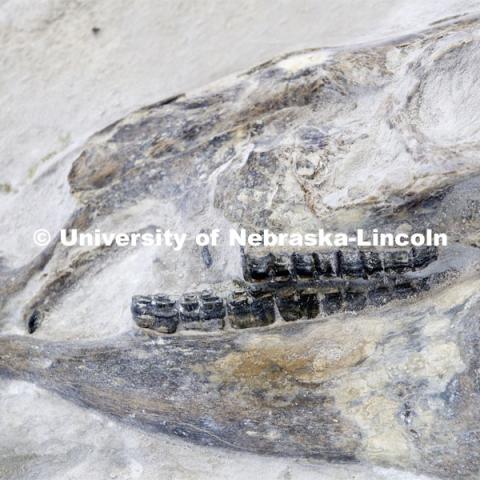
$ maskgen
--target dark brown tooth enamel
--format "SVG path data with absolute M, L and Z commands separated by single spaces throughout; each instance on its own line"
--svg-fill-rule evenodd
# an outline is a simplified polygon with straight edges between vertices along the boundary
M 255 257 L 247 256 L 245 264 L 245 275 L 246 280 L 251 281 L 266 281 L 271 277 L 273 265 L 273 255 L 269 254 L 264 256 L 259 257 Z
M 339 269 L 342 276 L 353 277 L 365 277 L 365 268 L 363 264 L 363 259 L 361 254 L 359 250 L 351 250 L 347 251 L 339 251 Z
M 394 250 L 390 251 L 385 251 L 383 254 L 384 267 L 385 271 L 389 271 L 402 272 L 413 269 L 411 255 L 409 250 Z
M 184 329 L 189 330 L 193 330 L 210 331 L 224 328 L 224 321 L 226 314 L 224 300 L 209 291 L 204 291 L 199 294 L 190 293 L 183 296 L 178 303 L 181 323 Z
M 294 253 L 292 256 L 293 269 L 298 278 L 305 278 L 309 279 L 314 277 L 316 271 L 315 262 L 314 258 L 312 254 L 302 254 Z
M 286 255 L 278 255 L 273 257 L 272 266 L 272 275 L 274 281 L 286 281 L 292 279 L 292 269 L 290 257 Z
M 250 303 L 251 299 L 246 291 L 235 291 L 227 301 L 227 305 L 228 317 L 233 328 L 243 328 L 240 326 L 251 324 L 251 312 Z
M 338 291 L 333 292 L 325 293 L 323 298 L 321 302 L 321 309 L 324 314 L 329 315 L 336 313 L 341 311 L 343 307 L 343 297 L 342 292 Z
M 288 322 L 297 320 L 302 318 L 303 314 L 302 307 L 300 301 L 300 297 L 295 290 L 291 291 L 278 292 L 276 299 L 276 304 L 280 314 L 284 320 Z
M 305 318 L 315 318 L 320 312 L 320 306 L 317 292 L 302 291 L 300 294 L 300 300 Z
M 330 277 L 333 276 L 337 276 L 339 268 L 338 265 L 338 252 L 322 252 L 313 254 L 314 256 L 317 273 L 320 276 Z
M 254 320 L 255 326 L 265 326 L 274 323 L 275 319 L 275 312 L 274 299 L 273 295 L 268 293 L 258 297 L 253 297 L 251 307 L 252 316 Z
M 160 294 L 149 296 L 133 296 L 131 309 L 134 319 L 139 326 L 145 328 L 150 328 L 162 333 L 175 333 L 179 322 L 179 315 L 174 301 L 167 295 Z
M 244 256 L 244 275 L 250 282 L 247 288 L 233 293 L 226 300 L 208 290 L 198 293 L 186 293 L 177 302 L 166 295 L 133 296 L 131 308 L 133 317 L 138 326 L 155 330 L 162 333 L 175 333 L 179 324 L 186 330 L 210 331 L 223 329 L 227 317 L 233 329 L 240 329 L 267 326 L 275 322 L 275 304 L 282 318 L 287 322 L 342 312 L 357 312 L 368 306 L 381 306 L 392 300 L 408 298 L 442 281 L 446 275 L 419 276 L 418 271 L 429 264 L 438 257 L 435 247 L 409 250 L 369 251 L 349 250 L 308 254 L 276 255 L 270 254 L 259 257 Z M 417 271 L 414 275 L 402 274 L 409 271 Z
M 193 293 L 185 293 L 179 301 L 179 305 L 180 319 L 185 326 L 192 322 L 198 322 L 200 318 L 200 305 L 199 300 L 197 294 Z
M 228 313 L 231 326 L 236 329 L 241 329 L 271 325 L 275 320 L 274 300 L 272 294 L 265 294 L 254 297 L 245 291 L 238 291 L 233 294 L 227 303 Z
M 200 296 L 200 313 L 202 326 L 204 330 L 223 329 L 226 315 L 225 303 L 223 299 L 209 291 L 204 291 Z
M 282 292 L 278 292 L 276 296 L 276 303 L 280 314 L 285 321 L 294 321 L 303 318 L 315 318 L 319 313 L 319 304 L 317 292 L 299 291 L 293 289 Z
M 362 251 L 361 254 L 363 258 L 363 262 L 366 273 L 370 275 L 383 271 L 383 264 L 380 252 L 376 251 Z

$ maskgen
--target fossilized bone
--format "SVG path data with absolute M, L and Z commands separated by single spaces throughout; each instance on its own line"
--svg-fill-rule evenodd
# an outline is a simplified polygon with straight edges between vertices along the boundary
M 186 330 L 222 330 L 227 325 L 237 329 L 271 325 L 275 320 L 275 305 L 284 320 L 291 321 L 303 318 L 313 318 L 342 311 L 358 312 L 369 305 L 382 305 L 394 299 L 405 298 L 430 289 L 431 284 L 440 282 L 440 273 L 427 275 L 405 276 L 405 271 L 418 272 L 437 259 L 437 248 L 427 247 L 407 250 L 367 251 L 353 250 L 313 253 L 295 253 L 290 256 L 269 254 L 261 257 L 244 256 L 244 277 L 251 283 L 244 289 L 235 291 L 222 298 L 210 291 L 186 293 L 176 301 L 166 294 L 133 296 L 131 310 L 135 321 L 140 327 L 153 329 L 163 333 L 174 333 L 179 325 Z
M 92 137 L 72 167 L 68 181 L 80 205 L 67 226 L 87 230 L 113 224 L 123 231 L 161 226 L 177 220 L 196 232 L 218 221 L 246 228 L 309 231 L 322 225 L 331 229 L 377 228 L 391 232 L 404 222 L 416 232 L 429 228 L 449 234 L 449 247 L 438 251 L 438 259 L 421 270 L 398 272 L 398 278 L 421 278 L 453 271 L 458 275 L 426 293 L 351 313 L 339 309 L 325 320 L 276 322 L 264 328 L 226 329 L 219 335 L 194 335 L 191 330 L 170 336 L 135 327 L 116 337 L 116 315 L 97 313 L 103 304 L 128 306 L 132 292 L 105 299 L 100 295 L 119 274 L 114 268 L 126 258 L 134 258 L 123 270 L 127 278 L 138 276 L 144 292 L 164 291 L 170 295 L 207 283 L 218 294 L 230 290 L 241 275 L 232 252 L 213 252 L 206 263 L 198 249 L 147 261 L 132 249 L 69 250 L 56 243 L 24 267 L 2 271 L 2 326 L 17 313 L 16 306 L 25 300 L 24 321 L 37 312 L 45 321 L 33 334 L 0 336 L 0 375 L 29 380 L 77 403 L 146 429 L 175 434 L 194 442 L 269 454 L 296 455 L 341 461 L 361 461 L 430 473 L 451 479 L 477 478 L 480 465 L 479 307 L 480 183 L 478 120 L 465 105 L 474 106 L 478 98 L 479 22 L 471 18 L 437 26 L 430 31 L 380 44 L 344 49 L 313 50 L 285 56 L 204 90 L 160 102 L 125 117 Z M 40 338 L 55 311 L 73 320 L 67 327 L 75 334 L 60 342 Z M 299 315 L 293 306 L 300 291 L 298 282 L 278 291 L 277 306 L 286 317 Z M 81 315 L 74 296 L 79 285 L 88 290 Z M 96 333 L 104 318 L 115 326 L 108 339 Z M 87 320 L 92 326 L 88 341 L 74 338 Z M 337 293 L 348 286 L 344 278 L 331 277 Z M 251 282 L 251 289 L 272 287 L 272 283 Z M 149 295 L 138 307 L 151 309 Z M 180 264 L 188 268 L 188 278 L 182 278 Z M 457 128 L 441 128 L 454 118 Z M 357 278 L 368 287 L 372 279 Z M 443 109 L 434 109 L 441 98 Z

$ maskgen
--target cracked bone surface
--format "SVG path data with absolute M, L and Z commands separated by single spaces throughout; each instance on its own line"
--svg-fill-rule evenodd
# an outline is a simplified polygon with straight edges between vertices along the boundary
M 7 256 L 0 265 L 0 346 L 1 404 L 15 412 L 0 418 L 1 431 L 17 432 L 36 421 L 29 406 L 23 414 L 14 408 L 15 395 L 33 395 L 46 419 L 53 404 L 76 421 L 88 415 L 80 430 L 105 421 L 105 436 L 127 435 L 141 449 L 158 445 L 161 434 L 171 435 L 169 451 L 185 448 L 186 441 L 198 457 L 216 451 L 224 459 L 262 453 L 258 466 L 298 456 L 312 462 L 297 475 L 313 475 L 309 468 L 324 468 L 327 475 L 378 475 L 429 476 L 452 479 L 478 479 L 480 464 L 479 304 L 480 228 L 480 95 L 476 84 L 480 73 L 480 19 L 462 17 L 437 24 L 420 34 L 356 47 L 317 49 L 288 54 L 194 92 L 179 95 L 138 110 L 93 135 L 82 148 L 64 181 L 75 199 L 63 226 L 83 231 L 152 232 L 157 228 L 187 232 L 189 237 L 210 228 L 309 232 L 320 228 L 349 232 L 359 229 L 393 231 L 401 227 L 420 232 L 428 228 L 449 234 L 449 245 L 431 255 L 422 250 L 317 252 L 252 251 L 243 260 L 239 249 L 220 244 L 205 251 L 189 240 L 180 252 L 161 247 L 63 247 L 57 240 L 21 265 Z M 40 452 L 24 452 L 13 432 L 0 441 L 6 479 L 18 464 L 28 478 L 55 474 Z M 89 459 L 89 449 L 73 445 L 65 454 L 64 468 Z M 433 289 L 421 282 L 441 277 Z M 372 283 L 372 278 L 388 276 L 389 283 Z M 45 177 L 64 171 L 57 164 Z M 132 311 L 140 329 L 131 321 L 130 302 L 133 297 Z M 245 291 L 244 272 L 252 290 Z

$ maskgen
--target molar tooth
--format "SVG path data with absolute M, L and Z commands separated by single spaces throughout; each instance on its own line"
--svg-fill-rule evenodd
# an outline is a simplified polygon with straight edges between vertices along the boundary
M 292 256 L 292 260 L 293 268 L 297 276 L 301 278 L 313 278 L 315 275 L 315 262 L 314 258 L 312 254 L 306 254 L 294 253 Z
M 251 318 L 251 314 L 250 299 L 246 291 L 234 291 L 227 303 L 227 308 L 229 315 L 231 326 L 234 328 L 247 328 L 252 322 Z
M 404 299 L 414 295 L 417 291 L 417 286 L 416 288 L 415 282 L 407 278 L 401 277 L 395 279 L 394 283 L 393 294 L 394 298 L 400 299 Z
M 337 276 L 339 268 L 338 267 L 338 252 L 321 252 L 313 254 L 315 261 L 317 273 L 321 276 Z
M 279 311 L 283 319 L 288 322 L 297 320 L 303 317 L 304 315 L 302 310 L 302 306 L 300 301 L 300 297 L 295 290 L 291 291 L 284 292 L 278 292 L 276 298 L 276 303 Z
M 361 254 L 363 258 L 363 264 L 367 274 L 371 275 L 375 273 L 379 272 L 383 270 L 382 259 L 379 251 L 362 251 Z
M 341 291 L 333 291 L 331 292 L 325 293 L 321 303 L 322 307 L 322 311 L 327 315 L 333 314 L 342 310 L 343 304 L 343 297 Z
M 274 323 L 275 319 L 274 299 L 272 294 L 265 294 L 256 298 L 252 298 L 251 309 L 253 318 L 255 322 L 256 326 L 265 326 Z
M 179 320 L 179 314 L 174 301 L 167 295 L 159 294 L 157 295 L 153 295 L 152 304 L 155 305 L 155 330 L 165 333 L 174 333 L 177 328 Z
M 363 277 L 365 273 L 365 268 L 363 264 L 363 260 L 359 250 L 351 250 L 339 252 L 339 269 L 342 275 L 350 276 L 355 277 Z
M 307 288 L 299 290 L 294 288 L 288 290 L 278 291 L 276 295 L 276 303 L 280 313 L 285 321 L 293 321 L 302 318 L 313 318 L 318 316 L 320 308 L 319 303 L 317 290 L 314 288 Z
M 272 272 L 274 281 L 286 281 L 292 278 L 291 272 L 292 270 L 290 259 L 288 255 L 279 255 L 273 257 L 272 264 Z
M 221 329 L 224 327 L 224 321 L 226 314 L 225 304 L 223 299 L 209 291 L 203 291 L 200 297 L 200 313 L 202 326 L 204 330 Z
M 155 325 L 155 317 L 153 313 L 152 298 L 151 296 L 141 295 L 136 295 L 132 297 L 131 306 L 131 312 L 134 320 L 140 328 L 149 328 L 153 329 Z
M 186 293 L 181 297 L 179 301 L 179 305 L 180 319 L 184 328 L 189 329 L 191 324 L 199 321 L 200 317 L 200 303 L 197 294 L 193 293 Z
M 253 297 L 247 291 L 237 291 L 232 295 L 227 304 L 231 326 L 237 329 L 256 327 L 269 325 L 275 321 L 274 305 L 273 296 L 267 293 Z
M 132 298 L 131 310 L 134 318 L 138 326 L 145 328 L 150 328 L 158 331 L 162 333 L 174 333 L 177 329 L 179 318 L 178 311 L 175 306 L 175 301 L 166 295 L 160 294 L 149 296 L 137 295 Z
M 385 251 L 383 257 L 384 263 L 384 267 L 386 271 L 391 271 L 402 272 L 413 268 L 411 261 L 410 252 L 409 250 L 391 250 L 389 251 Z
M 183 312 L 189 312 L 187 313 L 199 311 L 198 310 L 199 306 L 199 301 L 198 297 L 196 293 L 185 293 L 181 298 L 179 301 L 182 311 Z
M 254 257 L 247 255 L 245 258 L 245 270 L 244 275 L 247 280 L 261 281 L 268 280 L 272 274 L 273 262 L 273 255 L 269 254 L 264 256 L 258 257 Z
M 318 297 L 316 292 L 304 291 L 300 293 L 300 300 L 302 307 L 303 314 L 307 318 L 314 318 L 319 315 L 320 309 Z
M 191 293 L 186 294 L 179 300 L 180 310 L 180 318 L 182 322 L 182 326 L 187 330 L 195 330 L 210 331 L 224 328 L 225 310 L 224 300 L 215 295 L 209 290 L 205 290 L 199 294 Z
M 152 297 L 145 295 L 133 295 L 131 305 L 131 310 L 133 314 L 142 315 L 147 313 L 151 308 Z

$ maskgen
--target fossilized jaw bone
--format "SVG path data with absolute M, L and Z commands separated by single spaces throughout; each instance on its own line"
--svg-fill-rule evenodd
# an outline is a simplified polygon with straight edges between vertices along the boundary
M 279 373 L 274 373 L 273 385 L 269 381 L 267 369 L 262 395 L 257 389 L 250 390 L 244 378 L 236 393 L 219 379 L 215 379 L 215 370 L 220 373 L 219 365 L 225 360 L 225 373 L 232 368 L 226 355 L 243 350 L 231 337 L 217 338 L 209 347 L 200 339 L 186 343 L 181 339 L 182 346 L 170 342 L 158 343 L 142 336 L 117 338 L 114 342 L 101 343 L 95 342 L 78 345 L 37 341 L 29 342 L 19 337 L 1 338 L 0 375 L 19 375 L 82 405 L 92 407 L 130 423 L 152 430 L 178 435 L 199 444 L 270 454 L 303 455 L 310 451 L 311 456 L 331 460 L 354 460 L 360 434 L 351 422 L 344 423 L 339 412 L 323 392 L 317 392 L 298 384 L 293 377 L 280 382 Z M 267 401 L 262 407 L 257 403 L 263 395 L 269 396 L 275 394 L 280 396 L 284 394 L 296 402 L 288 412 L 297 420 L 289 421 L 280 400 Z M 306 414 L 316 426 L 307 426 L 301 418 Z M 233 400 L 240 394 L 243 398 L 241 409 Z M 79 364 L 83 365 L 80 372 L 74 373 Z
M 287 322 L 252 329 L 222 330 L 220 335 L 159 335 L 145 328 L 131 336 L 87 343 L 38 341 L 34 338 L 0 337 L 0 373 L 30 380 L 75 401 L 137 425 L 178 435 L 199 443 L 272 454 L 310 456 L 333 460 L 361 460 L 445 476 L 478 478 L 479 459 L 478 314 L 478 271 L 468 279 L 408 300 L 361 311 L 363 295 L 349 296 L 348 285 L 370 287 L 369 271 L 378 266 L 378 257 L 345 255 L 344 278 L 335 277 L 334 264 L 312 257 L 315 268 L 325 267 L 319 288 L 308 257 L 291 258 L 297 279 L 291 284 L 289 260 L 261 266 L 250 288 L 234 305 L 239 327 L 255 326 L 261 310 L 250 307 L 257 297 L 276 296 L 276 306 Z M 437 60 L 445 67 L 459 57 L 472 74 L 478 66 L 467 58 L 479 40 L 470 30 L 467 44 L 461 29 L 475 30 L 477 24 L 462 24 L 393 44 L 333 53 L 328 60 L 322 52 L 297 58 L 302 68 L 295 67 L 295 57 L 268 65 L 212 90 L 146 108 L 131 115 L 92 138 L 73 167 L 69 179 L 74 195 L 89 208 L 85 221 L 78 221 L 86 230 L 113 224 L 127 232 L 131 222 L 150 225 L 168 201 L 175 205 L 163 218 L 180 216 L 179 223 L 202 219 L 201 229 L 221 215 L 243 227 L 309 230 L 325 220 L 329 228 L 372 226 L 393 230 L 403 221 L 420 231 L 429 226 L 452 235 L 454 242 L 478 245 L 480 182 L 475 142 L 464 143 L 470 136 L 459 130 L 458 143 L 440 141 L 422 122 L 430 105 L 419 100 L 427 93 L 431 97 L 440 78 L 449 91 L 452 70 L 436 69 Z M 113 281 L 111 265 L 118 266 L 116 252 L 90 256 L 88 251 L 78 264 L 58 245 L 48 262 L 52 268 L 30 307 L 58 307 L 58 300 L 80 283 L 89 284 L 105 267 L 104 284 Z M 181 313 L 192 328 L 221 328 L 225 302 L 211 295 L 183 297 L 179 311 L 169 298 L 155 299 L 173 318 Z M 417 279 L 451 269 L 463 275 L 467 268 L 478 266 L 478 249 L 458 249 L 453 264 L 439 260 L 413 273 L 409 255 L 400 260 L 398 278 Z M 113 322 L 114 315 L 98 315 L 99 304 L 127 305 L 131 294 L 104 299 L 100 288 L 86 300 L 93 309 L 81 315 L 74 300 L 65 306 L 60 315 L 74 311 L 73 323 L 91 321 L 92 337 L 98 338 L 99 321 Z M 331 287 L 329 321 L 292 321 L 316 313 L 316 303 L 311 291 Z M 174 257 L 166 273 L 163 265 L 155 272 L 170 275 L 164 291 L 179 282 L 177 262 L 192 270 L 193 253 Z M 139 299 L 137 312 L 143 322 L 157 321 L 150 297 Z M 140 266 L 141 286 L 152 278 L 143 257 L 127 266 Z M 156 202 L 152 217 L 136 207 L 153 198 Z M 362 183 L 356 176 L 358 171 L 379 174 Z M 344 302 L 351 301 L 356 315 L 342 312 Z M 271 297 L 264 319 L 271 320 Z M 402 283 L 391 291 L 400 295 Z M 478 177 L 464 179 L 472 170 Z M 458 102 L 456 113 L 465 114 Z
M 480 418 L 474 402 L 480 395 L 475 387 L 478 325 L 472 314 L 478 307 L 478 279 L 469 278 L 468 283 L 462 282 L 399 309 L 387 307 L 357 316 L 334 316 L 330 322 L 295 322 L 272 329 L 245 330 L 218 336 L 124 336 L 104 342 L 49 342 L 27 337 L 0 337 L 0 374 L 28 379 L 73 401 L 142 427 L 178 435 L 198 443 L 261 453 L 315 457 L 336 461 L 361 460 L 453 478 L 474 478 L 479 466 L 475 456 L 477 439 L 465 440 L 464 431 L 474 431 Z
M 113 216 L 118 220 L 117 229 L 130 232 L 132 222 L 140 230 L 155 222 L 139 207 L 143 202 L 156 201 L 160 212 L 165 201 L 175 205 L 166 217 L 179 217 L 179 223 L 193 225 L 199 216 L 203 220 L 199 229 L 216 222 L 219 217 L 244 227 L 305 231 L 323 226 L 335 229 L 361 227 L 365 224 L 395 229 L 401 219 L 414 224 L 418 219 L 421 228 L 435 219 L 434 226 L 442 226 L 449 217 L 449 234 L 460 229 L 462 215 L 449 215 L 446 201 L 435 218 L 427 207 L 420 222 L 419 209 L 413 208 L 440 189 L 459 185 L 466 176 L 479 173 L 472 133 L 477 124 L 476 117 L 467 120 L 454 64 L 458 61 L 467 77 L 476 79 L 475 47 L 478 43 L 478 22 L 464 19 L 420 35 L 378 45 L 324 51 L 319 50 L 286 56 L 206 89 L 151 105 L 129 115 L 92 137 L 73 166 L 68 179 L 72 192 L 85 207 L 85 219 L 77 222 L 79 228 L 89 230 L 109 225 Z M 20 291 L 37 273 L 49 275 L 40 278 L 37 293 L 21 300 L 26 306 L 23 322 L 46 316 L 58 306 L 67 289 L 89 278 L 99 261 L 75 270 L 75 257 L 59 244 L 23 272 L 13 270 L 0 287 L 0 301 L 11 302 L 12 293 Z M 446 141 L 432 131 L 427 122 L 437 89 L 453 118 L 460 118 L 468 136 L 460 129 Z M 99 287 L 85 302 L 90 313 L 106 302 Z M 477 100 L 474 80 L 466 84 L 472 107 Z M 115 266 L 116 252 L 107 252 L 105 262 Z M 147 284 L 149 272 L 137 268 L 136 272 Z M 73 309 L 67 304 L 58 317 L 63 319 Z M 393 211 L 390 224 L 381 223 L 386 213 Z M 98 331 L 92 324 L 90 336 L 95 337 Z M 472 188 L 468 194 L 472 201 L 477 193 Z M 15 306 L 4 315 L 12 314 L 19 309 Z M 62 275 L 70 277 L 62 284 Z
M 437 249 L 429 247 L 420 249 L 360 252 L 352 250 L 307 254 L 294 253 L 290 256 L 269 254 L 262 257 L 244 256 L 244 277 L 248 281 L 246 289 L 234 291 L 223 298 L 209 291 L 185 294 L 176 301 L 166 294 L 149 295 L 137 295 L 132 298 L 131 311 L 138 326 L 155 330 L 162 333 L 175 333 L 179 325 L 185 330 L 199 330 L 203 331 L 222 330 L 225 326 L 237 329 L 268 326 L 275 322 L 277 309 L 286 322 L 304 318 L 309 319 L 345 311 L 357 312 L 368 306 L 380 306 L 392 300 L 406 298 L 428 290 L 446 276 L 448 270 L 423 273 L 423 269 L 437 259 Z M 409 269 L 414 276 L 404 275 Z

